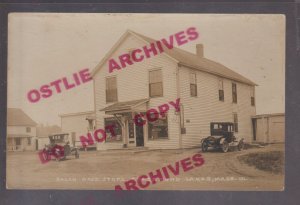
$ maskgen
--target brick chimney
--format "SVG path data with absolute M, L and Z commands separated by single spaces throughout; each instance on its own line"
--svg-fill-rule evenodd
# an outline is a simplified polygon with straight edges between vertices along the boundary
M 204 53 L 203 44 L 197 44 L 196 47 L 196 55 L 199 57 L 204 57 Z

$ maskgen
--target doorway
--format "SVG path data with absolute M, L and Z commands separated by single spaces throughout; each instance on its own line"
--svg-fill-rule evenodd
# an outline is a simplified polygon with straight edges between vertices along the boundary
M 256 138 L 257 122 L 256 119 L 252 119 L 252 123 L 253 133 L 253 141 L 254 141 L 258 140 Z
M 143 126 L 135 126 L 136 130 L 136 145 L 137 147 L 142 146 L 144 146 L 144 135 Z

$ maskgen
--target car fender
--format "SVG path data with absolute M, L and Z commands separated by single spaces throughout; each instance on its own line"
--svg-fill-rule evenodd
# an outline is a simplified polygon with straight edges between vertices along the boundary
M 241 141 L 245 142 L 245 139 L 241 137 L 236 137 L 236 141 L 241 142 Z
M 202 138 L 200 143 L 202 144 L 206 141 L 208 137 L 204 137 L 206 138 Z

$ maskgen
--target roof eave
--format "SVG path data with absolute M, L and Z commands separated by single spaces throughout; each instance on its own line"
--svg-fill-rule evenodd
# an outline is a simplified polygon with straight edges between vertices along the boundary
M 142 41 L 146 43 L 150 43 L 149 42 L 138 35 L 134 32 L 130 30 L 127 30 L 118 40 L 109 51 L 96 66 L 92 71 L 91 74 L 92 79 L 95 75 L 107 60 L 116 50 L 125 38 L 130 34 L 134 36 Z M 165 53 L 161 53 L 161 55 L 164 55 L 177 63 L 179 62 L 178 60 L 172 57 L 171 56 L 164 52 Z
M 258 85 L 250 80 L 248 80 L 249 82 L 242 81 L 238 79 L 226 76 L 227 75 L 223 75 L 219 73 L 211 72 L 213 71 L 208 71 L 207 69 L 195 66 L 192 66 L 182 62 L 179 62 L 178 65 L 182 65 L 187 67 L 199 70 L 200 68 L 200 71 L 208 73 L 221 77 L 232 80 L 242 83 L 253 86 L 258 86 Z

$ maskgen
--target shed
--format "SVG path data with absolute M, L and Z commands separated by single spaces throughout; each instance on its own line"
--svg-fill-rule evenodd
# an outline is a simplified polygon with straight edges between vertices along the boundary
M 263 114 L 252 117 L 253 129 L 253 140 L 254 142 L 273 143 L 280 143 L 285 142 L 285 114 L 283 113 L 274 113 L 272 114 Z

